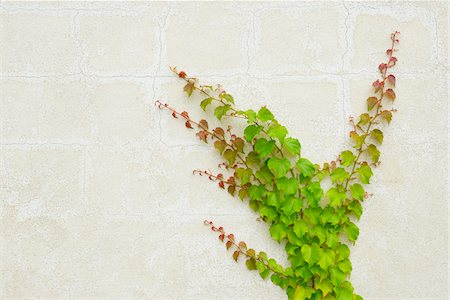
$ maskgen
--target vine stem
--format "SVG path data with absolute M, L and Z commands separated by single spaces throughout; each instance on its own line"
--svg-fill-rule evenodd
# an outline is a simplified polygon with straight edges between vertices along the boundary
M 204 223 L 205 225 L 210 226 L 212 231 L 216 232 L 220 232 L 222 234 L 218 237 L 223 243 L 223 239 L 226 237 L 229 242 L 236 248 L 239 253 L 249 258 L 252 258 L 264 264 L 265 267 L 274 273 L 279 274 L 277 275 L 282 276 L 285 278 L 289 278 L 283 273 L 281 273 L 275 270 L 266 263 L 264 259 L 261 258 L 255 254 L 255 256 L 249 255 L 246 250 L 245 252 L 239 244 L 235 242 L 234 235 L 232 234 L 226 234 L 222 226 L 218 227 L 216 227 L 212 221 L 205 220 Z
M 225 103 L 222 99 L 215 97 L 206 91 L 205 91 L 204 87 L 203 87 L 196 85 L 196 83 L 197 79 L 192 77 L 183 76 L 179 76 L 179 74 L 176 69 L 177 68 L 171 68 L 171 71 L 176 74 L 179 78 L 183 79 L 187 83 L 191 84 L 194 89 L 199 91 L 208 97 L 224 105 L 228 105 L 230 104 Z M 237 110 L 231 106 L 230 106 L 230 110 L 232 110 L 234 114 L 228 116 L 237 118 L 248 119 L 246 116 L 241 116 L 237 114 L 239 110 Z M 285 156 L 282 152 L 281 148 L 276 144 L 275 145 L 276 147 L 281 156 L 281 157 L 285 158 Z M 293 178 L 294 176 L 295 179 L 295 174 L 293 168 L 290 168 L 290 172 Z M 270 140 L 273 140 L 267 133 L 263 128 L 262 132 L 266 134 L 266 136 L 268 136 Z M 299 194 L 299 198 L 301 198 L 301 190 L 300 186 L 298 190 Z M 253 124 L 260 126 L 259 122 L 254 121 Z M 263 183 L 259 180 L 257 181 L 261 184 Z M 301 215 L 303 216 L 303 212 Z
M 388 62 L 382 72 L 382 83 L 381 94 L 380 98 L 377 102 L 377 107 L 375 115 L 371 119 L 368 124 L 366 131 L 363 131 L 363 135 L 364 137 L 362 145 L 358 149 L 358 153 L 354 162 L 352 168 L 350 175 L 346 181 L 344 188 L 347 192 L 348 185 L 356 171 L 356 166 L 358 165 L 360 157 L 364 151 L 363 148 L 365 144 L 365 140 L 370 131 L 372 126 L 379 115 L 380 110 L 383 104 L 381 104 L 385 94 L 385 82 L 387 78 L 387 70 L 393 66 L 388 65 L 391 60 L 394 50 L 398 32 L 392 33 L 391 39 L 392 41 L 391 48 L 389 48 L 389 57 Z
M 193 123 L 206 132 L 210 135 L 221 141 L 223 141 L 231 148 L 236 151 L 236 155 L 244 165 L 248 168 L 249 168 L 248 164 L 247 163 L 237 151 L 233 145 L 227 142 L 225 138 L 221 138 L 220 136 L 215 133 L 210 131 L 202 124 L 193 120 L 186 114 L 180 113 L 166 103 L 163 103 L 158 100 L 154 104 L 160 109 L 167 109 L 171 111 L 173 116 L 179 116 L 183 118 L 188 122 Z M 255 180 L 256 180 L 261 184 L 263 183 L 257 178 L 253 176 Z

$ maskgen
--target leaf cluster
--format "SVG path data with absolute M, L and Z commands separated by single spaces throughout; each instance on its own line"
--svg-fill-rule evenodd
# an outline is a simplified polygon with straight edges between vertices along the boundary
M 195 91 L 205 96 L 199 105 L 203 111 L 211 110 L 219 122 L 226 118 L 237 118 L 247 122 L 242 134 L 233 133 L 231 128 L 210 128 L 207 120 L 193 121 L 187 112 L 179 113 L 166 104 L 158 103 L 159 107 L 171 110 L 174 117 L 184 119 L 187 129 L 197 127 L 197 135 L 203 142 L 211 144 L 223 159 L 222 165 L 231 172 L 231 176 L 196 170 L 198 174 L 205 175 L 231 194 L 248 203 L 261 219 L 269 224 L 269 235 L 285 248 L 290 265 L 283 267 L 265 253 L 247 247 L 246 242 L 236 242 L 233 234 L 226 234 L 222 227 L 216 228 L 212 222 L 206 221 L 213 231 L 219 232 L 219 239 L 225 243 L 227 249 L 234 249 L 233 260 L 244 259 L 248 269 L 257 271 L 263 279 L 269 278 L 275 284 L 286 290 L 289 299 L 360 299 L 349 280 L 352 266 L 348 244 L 354 243 L 359 235 L 359 229 L 355 223 L 362 215 L 362 202 L 368 197 L 364 186 L 371 182 L 374 167 L 379 164 L 380 154 L 379 147 L 383 142 L 382 122 L 391 123 L 393 109 L 384 108 L 396 99 L 395 91 L 396 77 L 388 72 L 398 61 L 393 55 L 398 40 L 396 32 L 391 35 L 392 47 L 387 50 L 388 62 L 379 65 L 380 78 L 373 83 L 374 95 L 367 99 L 367 111 L 362 113 L 356 121 L 351 117 L 352 129 L 349 134 L 353 147 L 342 151 L 336 161 L 320 164 L 314 163 L 302 155 L 301 141 L 289 135 L 286 127 L 279 122 L 269 108 L 264 106 L 256 110 L 240 110 L 236 108 L 234 98 L 220 86 L 215 87 L 199 85 L 197 78 L 187 77 L 186 72 L 173 71 L 185 81 L 184 90 L 190 97 Z M 325 189 L 324 180 L 329 180 L 332 185 Z

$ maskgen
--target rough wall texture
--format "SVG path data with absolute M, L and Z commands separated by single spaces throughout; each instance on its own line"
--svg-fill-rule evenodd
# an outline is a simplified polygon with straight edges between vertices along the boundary
M 376 171 L 370 190 L 374 195 L 364 205 L 360 238 L 352 249 L 353 272 L 351 278 L 357 292 L 369 299 L 446 299 L 448 291 L 448 111 L 448 6 L 447 2 L 354 3 L 320 2 L 190 3 L 2 3 L 0 7 L 1 104 L 0 109 L 0 296 L 5 299 L 32 297 L 81 299 L 89 297 L 171 299 L 284 299 L 284 292 L 269 282 L 262 281 L 257 273 L 246 271 L 244 264 L 235 264 L 218 240 L 202 223 L 205 218 L 214 220 L 257 249 L 264 250 L 280 260 L 286 262 L 282 247 L 270 239 L 267 225 L 258 222 L 246 204 L 234 199 L 203 178 L 192 176 L 191 171 L 198 167 L 215 169 L 219 157 L 167 115 L 155 109 L 154 100 L 160 99 L 200 117 L 197 99 L 186 101 L 179 81 L 170 74 L 167 66 L 176 65 L 210 83 L 223 83 L 236 98 L 238 107 L 247 108 L 268 105 L 295 136 L 300 138 L 305 156 L 316 162 L 330 161 L 348 144 L 348 116 L 359 114 L 370 91 L 370 83 L 377 77 L 376 66 L 383 60 L 390 32 L 398 30 L 402 32 L 397 73 L 398 112 L 387 132 L 382 151 L 382 164 Z

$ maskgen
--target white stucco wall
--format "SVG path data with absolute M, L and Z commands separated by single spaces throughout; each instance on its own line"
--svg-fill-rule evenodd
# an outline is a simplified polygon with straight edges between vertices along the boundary
M 213 299 L 285 299 L 284 291 L 233 261 L 215 235 L 203 225 L 204 218 L 213 220 L 258 250 L 264 250 L 282 262 L 286 261 L 283 248 L 270 239 L 267 225 L 260 222 L 247 206 L 206 180 L 191 173 L 194 168 L 214 169 L 219 161 L 214 151 L 200 142 L 167 114 L 156 109 L 153 104 L 157 98 L 201 117 L 197 99 L 187 101 L 180 82 L 169 72 L 168 65 L 177 66 L 211 84 L 222 83 L 234 96 L 239 107 L 252 109 L 266 104 L 302 143 L 303 155 L 316 162 L 330 161 L 347 146 L 348 116 L 362 112 L 379 64 L 389 44 L 389 34 L 396 29 L 402 33 L 396 73 L 398 82 L 396 107 L 399 111 L 386 131 L 381 160 L 369 189 L 373 196 L 364 203 L 364 213 L 359 224 L 362 233 L 352 251 L 353 271 L 351 279 L 357 292 L 368 299 L 448 299 L 448 2 L 350 2 L 130 3 L 122 2 L 108 3 L 0 3 L 1 100 L 0 105 L 0 298 L 21 299 L 28 297 L 76 299 L 86 298 Z

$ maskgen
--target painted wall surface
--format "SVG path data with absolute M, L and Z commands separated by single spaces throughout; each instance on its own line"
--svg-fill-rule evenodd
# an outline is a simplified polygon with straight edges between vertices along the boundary
M 373 195 L 364 205 L 364 213 L 359 224 L 362 233 L 352 251 L 353 272 L 351 279 L 357 292 L 368 299 L 448 299 L 448 2 L 284 2 L 148 3 L 0 2 L 1 101 L 0 106 L 0 295 L 2 299 L 42 298 L 81 299 L 89 297 L 115 299 L 285 299 L 284 291 L 233 261 L 215 235 L 203 225 L 204 218 L 213 220 L 258 250 L 264 250 L 286 264 L 284 249 L 269 237 L 268 229 L 247 206 L 206 180 L 191 173 L 194 168 L 216 169 L 219 159 L 217 154 L 164 112 L 158 111 L 153 104 L 158 98 L 199 118 L 198 96 L 188 101 L 182 91 L 182 83 L 170 73 L 168 66 L 177 66 L 211 84 L 222 83 L 234 96 L 239 107 L 252 109 L 266 104 L 294 136 L 301 140 L 303 155 L 318 163 L 331 160 L 349 145 L 347 117 L 361 113 L 389 44 L 389 34 L 396 29 L 401 32 L 399 63 L 395 70 L 398 82 L 396 107 L 398 111 L 386 132 L 380 164 L 368 189 Z

